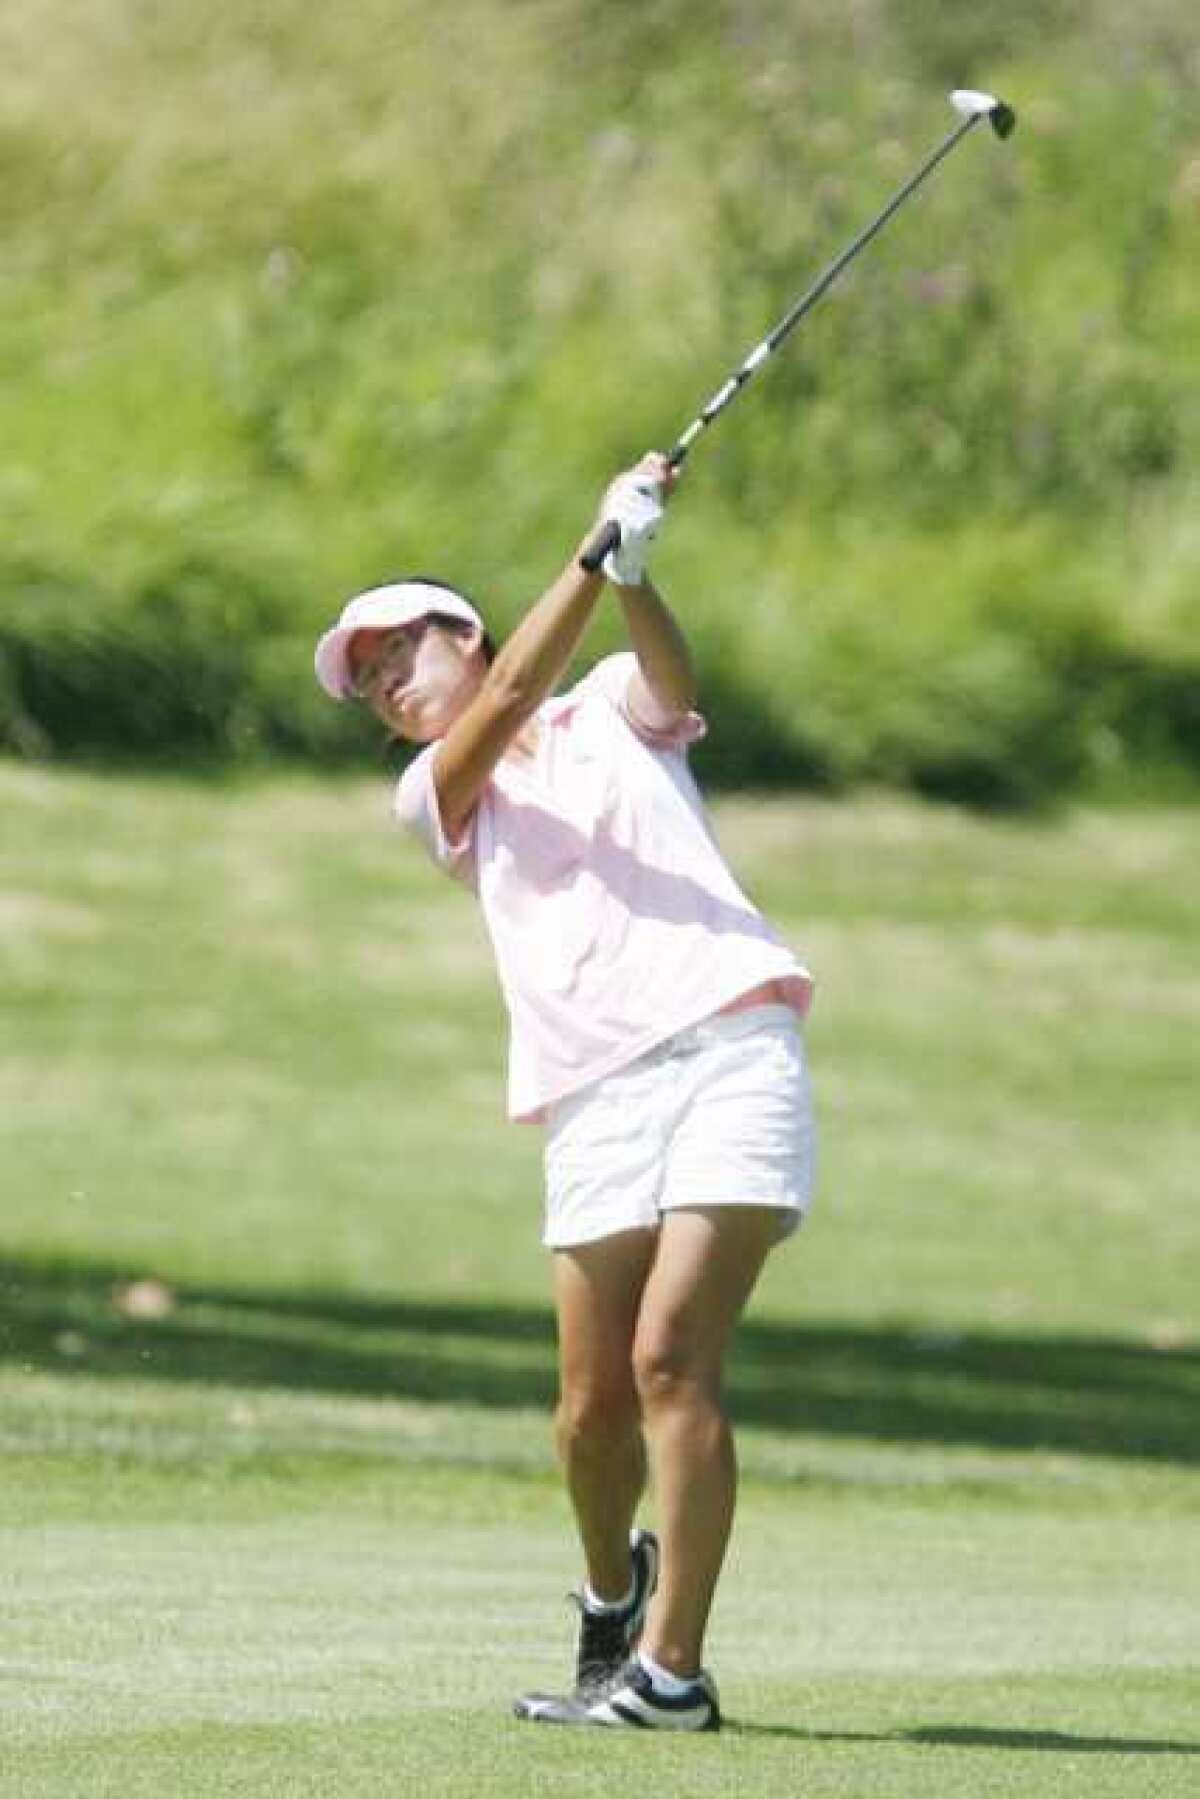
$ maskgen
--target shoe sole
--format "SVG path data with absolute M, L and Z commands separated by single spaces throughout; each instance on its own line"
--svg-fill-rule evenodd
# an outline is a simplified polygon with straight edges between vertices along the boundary
M 666 1733 L 675 1735 L 713 1733 L 721 1730 L 722 1720 L 719 1712 L 712 1712 L 702 1724 L 682 1726 L 651 1722 L 648 1718 L 622 1714 L 608 1719 L 592 1717 L 584 1706 L 568 1710 L 570 1702 L 560 1697 L 530 1694 L 514 1701 L 513 1714 L 518 1720 L 564 1728 L 614 1729 Z

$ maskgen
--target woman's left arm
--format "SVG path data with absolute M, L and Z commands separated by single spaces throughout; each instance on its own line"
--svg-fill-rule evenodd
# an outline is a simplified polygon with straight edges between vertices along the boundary
M 656 729 L 671 724 L 693 709 L 697 696 L 696 680 L 688 646 L 680 626 L 654 584 L 644 574 L 635 585 L 614 581 L 638 664 L 631 691 L 632 708 L 639 718 Z M 662 452 L 648 452 L 627 475 L 647 481 L 656 489 L 664 505 L 669 499 L 679 480 L 679 471 Z
M 627 623 L 631 644 L 637 658 L 640 677 L 655 710 L 678 718 L 693 709 L 697 698 L 697 687 L 691 656 L 681 628 L 663 598 L 647 577 L 636 587 L 621 586 L 616 589 Z M 633 708 L 639 715 L 647 715 L 647 707 L 638 705 L 635 694 Z

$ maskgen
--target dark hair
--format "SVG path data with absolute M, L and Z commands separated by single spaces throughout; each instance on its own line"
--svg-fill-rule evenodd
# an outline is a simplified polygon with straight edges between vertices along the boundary
M 398 578 L 406 582 L 413 582 L 444 591 L 467 602 L 479 613 L 480 609 L 472 598 L 461 589 L 439 578 L 423 573 L 417 573 Z M 463 630 L 468 628 L 465 621 L 455 616 L 432 611 L 428 615 L 434 622 L 447 629 Z M 485 628 L 481 645 L 485 661 L 489 666 L 493 661 L 497 652 L 494 640 Z

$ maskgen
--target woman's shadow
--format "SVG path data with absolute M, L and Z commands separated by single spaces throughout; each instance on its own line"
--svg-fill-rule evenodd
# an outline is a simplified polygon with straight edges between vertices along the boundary
M 1180 1755 L 1200 1755 L 1200 1741 L 1184 1742 L 1167 1740 L 1088 1736 L 1056 1731 L 964 1726 L 920 1726 L 906 1730 L 867 1732 L 825 1730 L 779 1725 L 763 1725 L 727 1718 L 724 1728 L 731 1734 L 765 1738 L 770 1737 L 810 1743 L 878 1743 L 891 1742 L 940 1747 L 991 1748 L 1069 1753 L 1099 1753 L 1137 1755 L 1169 1754 Z

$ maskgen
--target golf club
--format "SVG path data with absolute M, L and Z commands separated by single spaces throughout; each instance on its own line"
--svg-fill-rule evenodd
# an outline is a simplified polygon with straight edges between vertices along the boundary
M 1014 109 L 991 93 L 959 88 L 951 93 L 950 100 L 961 121 L 870 223 L 853 240 L 816 279 L 796 303 L 723 384 L 684 431 L 669 454 L 668 461 L 675 468 L 682 464 L 695 440 L 731 402 L 760 367 L 768 359 L 852 261 L 935 168 L 983 118 L 987 118 L 999 139 L 1008 137 L 1016 125 Z M 620 527 L 610 520 L 597 532 L 579 559 L 583 568 L 593 573 L 620 541 Z

